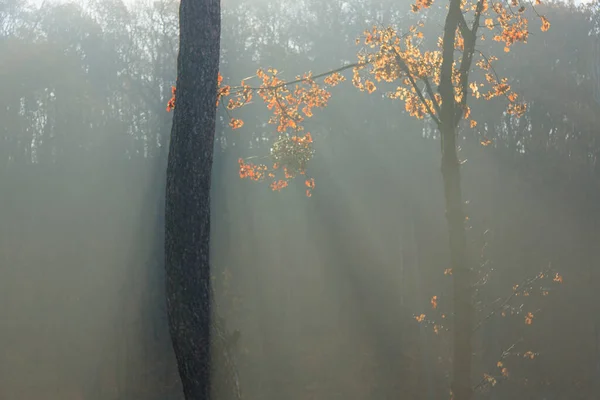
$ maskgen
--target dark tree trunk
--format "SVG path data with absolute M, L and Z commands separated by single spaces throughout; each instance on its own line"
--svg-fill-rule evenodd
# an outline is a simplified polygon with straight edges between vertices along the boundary
M 439 92 L 442 98 L 439 125 L 442 144 L 442 160 L 441 171 L 443 177 L 447 223 L 448 227 L 451 261 L 451 267 L 453 271 L 453 306 L 454 314 L 453 337 L 453 375 L 451 387 L 454 400 L 471 400 L 472 396 L 471 372 L 472 368 L 472 323 L 473 315 L 471 266 L 468 258 L 460 175 L 460 165 L 458 157 L 456 140 L 457 136 L 458 115 L 462 112 L 455 100 L 452 78 L 452 67 L 454 60 L 454 45 L 456 32 L 461 14 L 460 0 L 450 0 L 448 13 L 445 21 L 443 41 L 443 58 L 440 74 Z M 468 73 L 471 59 L 461 61 L 461 70 L 466 64 Z M 473 38 L 465 38 L 465 45 L 474 46 L 475 42 Z M 466 47 L 466 51 L 472 51 Z
M 180 36 L 177 72 L 177 95 L 168 158 L 165 213 L 165 259 L 167 310 L 171 337 L 186 400 L 204 400 L 210 397 L 210 336 L 211 302 L 209 252 L 210 230 L 210 192 L 216 112 L 216 94 L 220 44 L 220 0 L 180 0 Z
M 449 235 L 453 284 L 453 307 L 454 311 L 453 344 L 453 376 L 452 389 L 455 400 L 470 400 L 472 396 L 471 374 L 472 366 L 472 332 L 473 326 L 472 271 L 467 252 L 465 227 L 464 226 L 465 217 L 463 209 L 462 194 L 460 180 L 460 165 L 457 155 L 455 139 L 457 130 L 453 129 L 449 132 L 442 132 L 443 138 L 442 171 L 444 186 L 446 213 Z

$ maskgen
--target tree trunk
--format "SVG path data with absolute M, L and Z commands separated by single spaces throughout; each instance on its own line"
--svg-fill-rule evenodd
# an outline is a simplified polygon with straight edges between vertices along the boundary
M 442 163 L 441 168 L 444 186 L 445 202 L 453 276 L 453 307 L 454 311 L 453 340 L 453 378 L 451 386 L 454 400 L 470 400 L 472 396 L 471 372 L 472 366 L 472 329 L 473 307 L 472 301 L 471 268 L 467 252 L 466 235 L 464 224 L 465 220 L 460 182 L 460 164 L 458 158 L 456 141 L 457 135 L 458 115 L 462 113 L 455 99 L 455 89 L 452 81 L 454 57 L 454 46 L 457 29 L 461 15 L 460 0 L 451 0 L 444 27 L 443 44 L 443 56 L 440 74 L 439 92 L 442 99 L 438 126 L 441 134 Z
M 210 329 L 211 309 L 209 252 L 210 230 L 210 191 L 216 112 L 216 94 L 220 45 L 220 0 L 180 0 L 180 36 L 177 72 L 177 95 L 172 127 L 168 159 L 165 214 L 165 269 L 167 308 L 171 338 L 186 400 L 204 400 L 210 397 Z
M 442 160 L 442 173 L 444 184 L 445 202 L 450 246 L 453 283 L 454 334 L 453 341 L 453 374 L 452 391 L 454 395 L 454 400 L 470 400 L 472 396 L 471 371 L 472 359 L 472 319 L 473 313 L 471 271 L 466 244 L 466 234 L 464 226 L 465 217 L 462 204 L 462 195 L 460 183 L 460 166 L 456 149 L 456 133 L 453 128 L 450 132 L 444 132 Z

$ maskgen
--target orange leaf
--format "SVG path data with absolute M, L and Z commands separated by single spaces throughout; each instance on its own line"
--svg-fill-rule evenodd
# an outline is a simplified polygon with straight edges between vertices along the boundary
M 229 125 L 232 129 L 237 129 L 242 127 L 244 123 L 243 122 L 242 120 L 234 118 L 231 118 Z
M 527 325 L 531 325 L 533 321 L 534 315 L 530 312 L 528 312 L 527 316 L 525 318 L 525 322 Z
M 541 31 L 548 31 L 550 27 L 550 24 L 548 20 L 545 16 L 540 16 L 541 20 L 542 20 Z
M 431 303 L 432 308 L 435 309 L 436 309 L 438 304 L 437 303 L 437 297 L 436 295 L 432 297 L 430 301 Z

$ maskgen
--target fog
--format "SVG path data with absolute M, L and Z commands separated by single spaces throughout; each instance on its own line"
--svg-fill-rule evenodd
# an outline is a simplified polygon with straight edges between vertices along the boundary
M 178 29 L 178 1 L 164 0 L 153 2 L 92 1 L 85 4 L 6 0 L 0 3 L 0 400 L 179 400 L 183 399 L 167 325 L 163 276 L 163 222 L 166 157 L 172 114 L 165 110 L 175 81 Z M 220 106 L 212 187 L 212 260 L 215 318 L 223 328 L 214 345 L 214 399 L 345 399 L 450 399 L 452 325 L 450 260 L 440 160 L 440 143 L 431 120 L 411 118 L 400 101 L 384 98 L 385 84 L 372 95 L 355 89 L 349 81 L 332 89 L 329 105 L 304 124 L 315 140 L 315 155 L 307 170 L 317 184 L 308 198 L 304 179 L 295 179 L 282 191 L 271 191 L 268 183 L 240 179 L 238 159 L 254 160 L 269 153 L 276 128 L 267 123 L 270 113 L 259 98 L 234 113 L 245 122 L 241 130 L 228 128 L 229 114 Z M 600 235 L 599 94 L 597 38 L 598 2 L 585 7 L 553 2 L 540 8 L 553 24 L 544 35 L 535 24 L 529 41 L 504 54 L 502 45 L 487 39 L 480 48 L 500 54 L 497 69 L 528 103 L 528 112 L 519 119 L 506 115 L 503 99 L 470 103 L 478 126 L 460 125 L 460 156 L 469 250 L 473 253 L 477 278 L 473 379 L 476 399 L 600 399 L 600 315 L 596 293 L 600 287 L 597 245 Z M 324 72 L 356 60 L 355 38 L 374 24 L 408 26 L 419 20 L 407 1 L 223 0 L 221 74 L 234 85 L 263 67 L 276 67 L 287 80 L 308 71 Z M 432 24 L 424 36 L 434 42 L 442 29 L 445 7 L 428 11 Z

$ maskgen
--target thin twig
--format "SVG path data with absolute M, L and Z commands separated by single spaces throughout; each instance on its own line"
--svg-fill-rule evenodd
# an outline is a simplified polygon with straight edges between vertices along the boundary
M 518 291 L 514 290 L 498 307 L 493 310 L 487 315 L 477 324 L 473 330 L 475 332 L 488 320 L 493 317 L 496 313 L 500 311 L 517 295 Z M 517 287 L 526 287 L 530 285 L 536 281 L 540 279 L 540 275 L 545 275 L 551 271 L 551 267 L 548 267 L 539 274 L 533 277 L 529 277 L 523 280 Z

